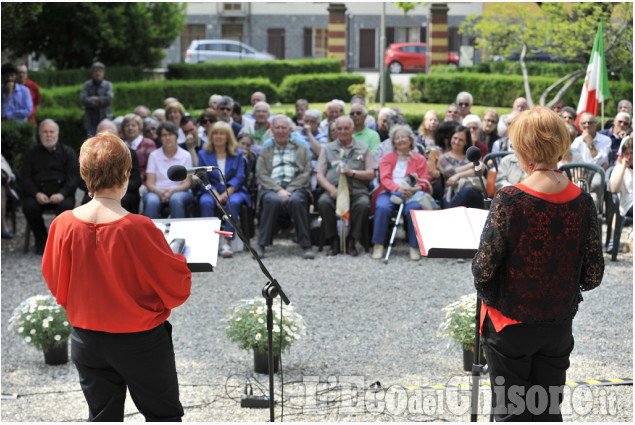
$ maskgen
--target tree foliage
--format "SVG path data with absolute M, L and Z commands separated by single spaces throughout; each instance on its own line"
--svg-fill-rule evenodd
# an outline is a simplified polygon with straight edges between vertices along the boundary
M 404 12 L 404 15 L 407 15 L 409 11 L 414 10 L 415 6 L 420 5 L 424 6 L 428 3 L 426 2 L 395 2 L 395 6 L 400 9 Z
M 536 4 L 518 2 L 510 3 L 494 3 L 483 15 L 469 16 L 460 29 L 460 33 L 475 34 L 477 47 L 485 49 L 486 56 L 520 54 L 519 64 L 524 68 L 525 57 L 545 53 L 560 61 L 580 64 L 579 69 L 562 78 L 557 85 L 548 89 L 541 97 L 540 104 L 545 104 L 547 95 L 558 88 L 559 90 L 549 104 L 555 103 L 574 82 L 583 77 L 587 66 L 600 19 L 604 20 L 604 41 L 606 62 L 609 74 L 618 75 L 623 71 L 632 69 L 633 65 L 632 41 L 633 37 L 633 12 L 631 3 L 571 3 L 549 2 L 539 3 L 538 13 L 532 13 L 531 8 Z M 524 72 L 526 83 L 527 99 L 532 99 L 528 81 L 528 75 Z
M 2 2 L 2 33 L 3 47 L 8 48 L 15 57 L 34 52 L 38 55 L 43 54 L 59 69 L 77 68 L 89 66 L 93 61 L 98 60 L 108 65 L 137 65 L 150 67 L 158 65 L 164 54 L 161 48 L 167 48 L 181 32 L 185 22 L 185 4 L 168 2 L 158 3 L 94 3 L 90 2 L 76 3 L 10 3 Z

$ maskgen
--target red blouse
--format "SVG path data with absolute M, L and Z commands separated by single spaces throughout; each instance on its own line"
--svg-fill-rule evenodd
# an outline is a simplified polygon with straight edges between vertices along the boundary
M 190 295 L 191 273 L 183 256 L 173 253 L 162 233 L 149 218 L 132 213 L 112 222 L 97 224 L 79 220 L 70 209 L 58 216 L 51 225 L 42 264 L 43 277 L 57 301 L 65 310 L 72 326 L 84 329 L 114 333 L 138 332 L 151 329 L 166 321 L 172 309 L 184 303 Z

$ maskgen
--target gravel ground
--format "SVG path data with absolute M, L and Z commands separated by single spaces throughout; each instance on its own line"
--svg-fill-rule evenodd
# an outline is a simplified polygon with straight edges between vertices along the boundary
M 275 379 L 276 421 L 469 421 L 469 392 L 442 389 L 423 392 L 369 391 L 370 384 L 379 381 L 383 389 L 393 387 L 467 384 L 470 374 L 462 370 L 461 352 L 446 338 L 437 336 L 444 306 L 473 290 L 469 261 L 424 258 L 416 264 L 408 260 L 407 245 L 400 237 L 387 266 L 365 254 L 355 259 L 347 256 L 328 257 L 316 251 L 316 260 L 301 260 L 299 247 L 288 240 L 277 238 L 267 250 L 264 262 L 307 322 L 307 336 L 282 355 L 284 376 L 278 372 Z M 220 259 L 215 273 L 193 274 L 192 297 L 182 306 L 174 310 L 171 319 L 185 422 L 233 421 L 263 422 L 269 420 L 269 409 L 241 409 L 239 399 L 247 383 L 252 385 L 255 394 L 268 394 L 268 375 L 253 374 L 253 354 L 240 350 L 225 337 L 223 320 L 236 300 L 257 297 L 266 282 L 257 265 L 246 252 L 236 254 L 233 259 Z M 24 221 L 19 217 L 18 234 L 12 241 L 2 240 L 2 324 L 1 329 L 2 393 L 18 393 L 18 398 L 1 400 L 1 421 L 85 421 L 88 413 L 73 364 L 45 366 L 42 353 L 23 343 L 7 328 L 12 309 L 27 297 L 48 292 L 40 272 L 41 257 L 22 253 Z M 633 377 L 633 255 L 621 252 L 616 263 L 608 261 L 602 286 L 586 294 L 574 323 L 575 346 L 568 375 L 568 381 Z M 633 422 L 633 386 L 566 387 L 563 411 L 566 421 Z M 128 396 L 125 421 L 144 420 Z M 489 405 L 489 388 L 481 389 L 481 406 Z M 489 410 L 483 406 L 478 420 L 486 421 Z

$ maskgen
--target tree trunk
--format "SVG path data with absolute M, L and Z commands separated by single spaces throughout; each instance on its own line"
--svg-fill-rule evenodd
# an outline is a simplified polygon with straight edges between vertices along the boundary
M 519 62 L 521 66 L 524 83 L 525 90 L 527 103 L 529 108 L 532 109 L 534 106 L 531 93 L 531 89 L 529 83 L 528 74 L 526 66 L 524 60 L 527 50 L 527 46 L 524 44 L 520 55 Z
M 542 94 L 540 100 L 540 105 L 544 107 L 548 95 L 557 87 L 565 81 L 571 78 L 577 77 L 572 81 L 574 82 L 581 77 L 579 76 L 585 75 L 585 68 L 581 68 L 563 77 L 554 83 L 545 90 Z M 558 92 L 558 94 L 545 106 L 550 107 L 558 101 L 559 101 L 562 96 L 565 92 Z M 571 84 L 568 84 L 567 88 L 571 86 Z

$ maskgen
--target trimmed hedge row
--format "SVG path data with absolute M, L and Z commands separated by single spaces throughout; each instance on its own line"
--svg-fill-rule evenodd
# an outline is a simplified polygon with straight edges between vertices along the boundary
M 363 84 L 365 81 L 365 77 L 361 75 L 351 74 L 336 73 L 334 74 L 320 74 L 292 75 L 288 76 L 284 79 L 279 87 L 278 93 L 280 98 L 283 103 L 293 103 L 299 98 L 303 98 L 310 102 L 320 102 L 333 99 L 350 99 L 350 94 L 347 87 L 354 84 Z
M 411 78 L 411 84 L 420 89 L 423 95 L 422 102 L 437 103 L 450 103 L 455 101 L 456 94 L 462 91 L 468 91 L 473 95 L 476 104 L 509 107 L 517 97 L 525 96 L 524 85 L 522 76 L 493 74 L 475 74 L 456 73 L 452 74 L 420 74 Z M 632 99 L 633 83 L 629 81 L 612 81 L 609 86 L 612 100 L 606 103 L 605 116 L 610 116 L 616 113 L 616 107 L 618 99 Z M 530 84 L 535 103 L 537 102 L 541 93 L 558 79 L 553 77 L 531 77 Z M 584 79 L 580 79 L 564 95 L 562 101 L 567 104 L 575 107 L 578 103 Z
M 89 67 L 84 69 L 61 70 L 55 71 L 29 71 L 28 75 L 30 79 L 37 83 L 41 87 L 52 87 L 69 86 L 81 84 L 91 78 L 91 71 Z M 106 66 L 106 80 L 113 82 L 123 82 L 142 81 L 144 78 L 143 67 L 125 66 L 110 67 Z
M 14 174 L 19 175 L 21 167 L 23 155 L 27 152 L 34 146 L 36 130 L 34 125 L 30 122 L 19 123 L 12 120 L 3 120 L 1 127 L 1 146 L 2 154 L 9 163 Z
M 261 77 L 268 78 L 272 83 L 279 85 L 288 75 L 299 74 L 342 73 L 341 63 L 339 59 L 302 59 L 300 60 L 283 60 L 261 61 L 252 60 L 234 61 L 221 61 L 196 64 L 186 64 L 178 63 L 168 65 L 167 79 L 179 80 L 212 78 L 217 79 L 229 79 L 238 76 L 245 78 L 254 78 Z
M 199 109 L 207 106 L 211 95 L 215 93 L 222 93 L 230 96 L 242 104 L 250 104 L 251 94 L 255 91 L 263 91 L 266 95 L 269 102 L 277 102 L 277 89 L 267 78 L 241 78 L 229 80 L 176 80 L 157 82 L 115 83 L 113 89 L 115 93 L 112 110 L 132 110 L 136 105 L 143 104 L 152 108 L 163 107 L 164 98 L 171 96 L 176 96 L 186 109 Z M 80 101 L 81 85 L 41 90 L 43 101 L 41 108 L 80 108 Z

